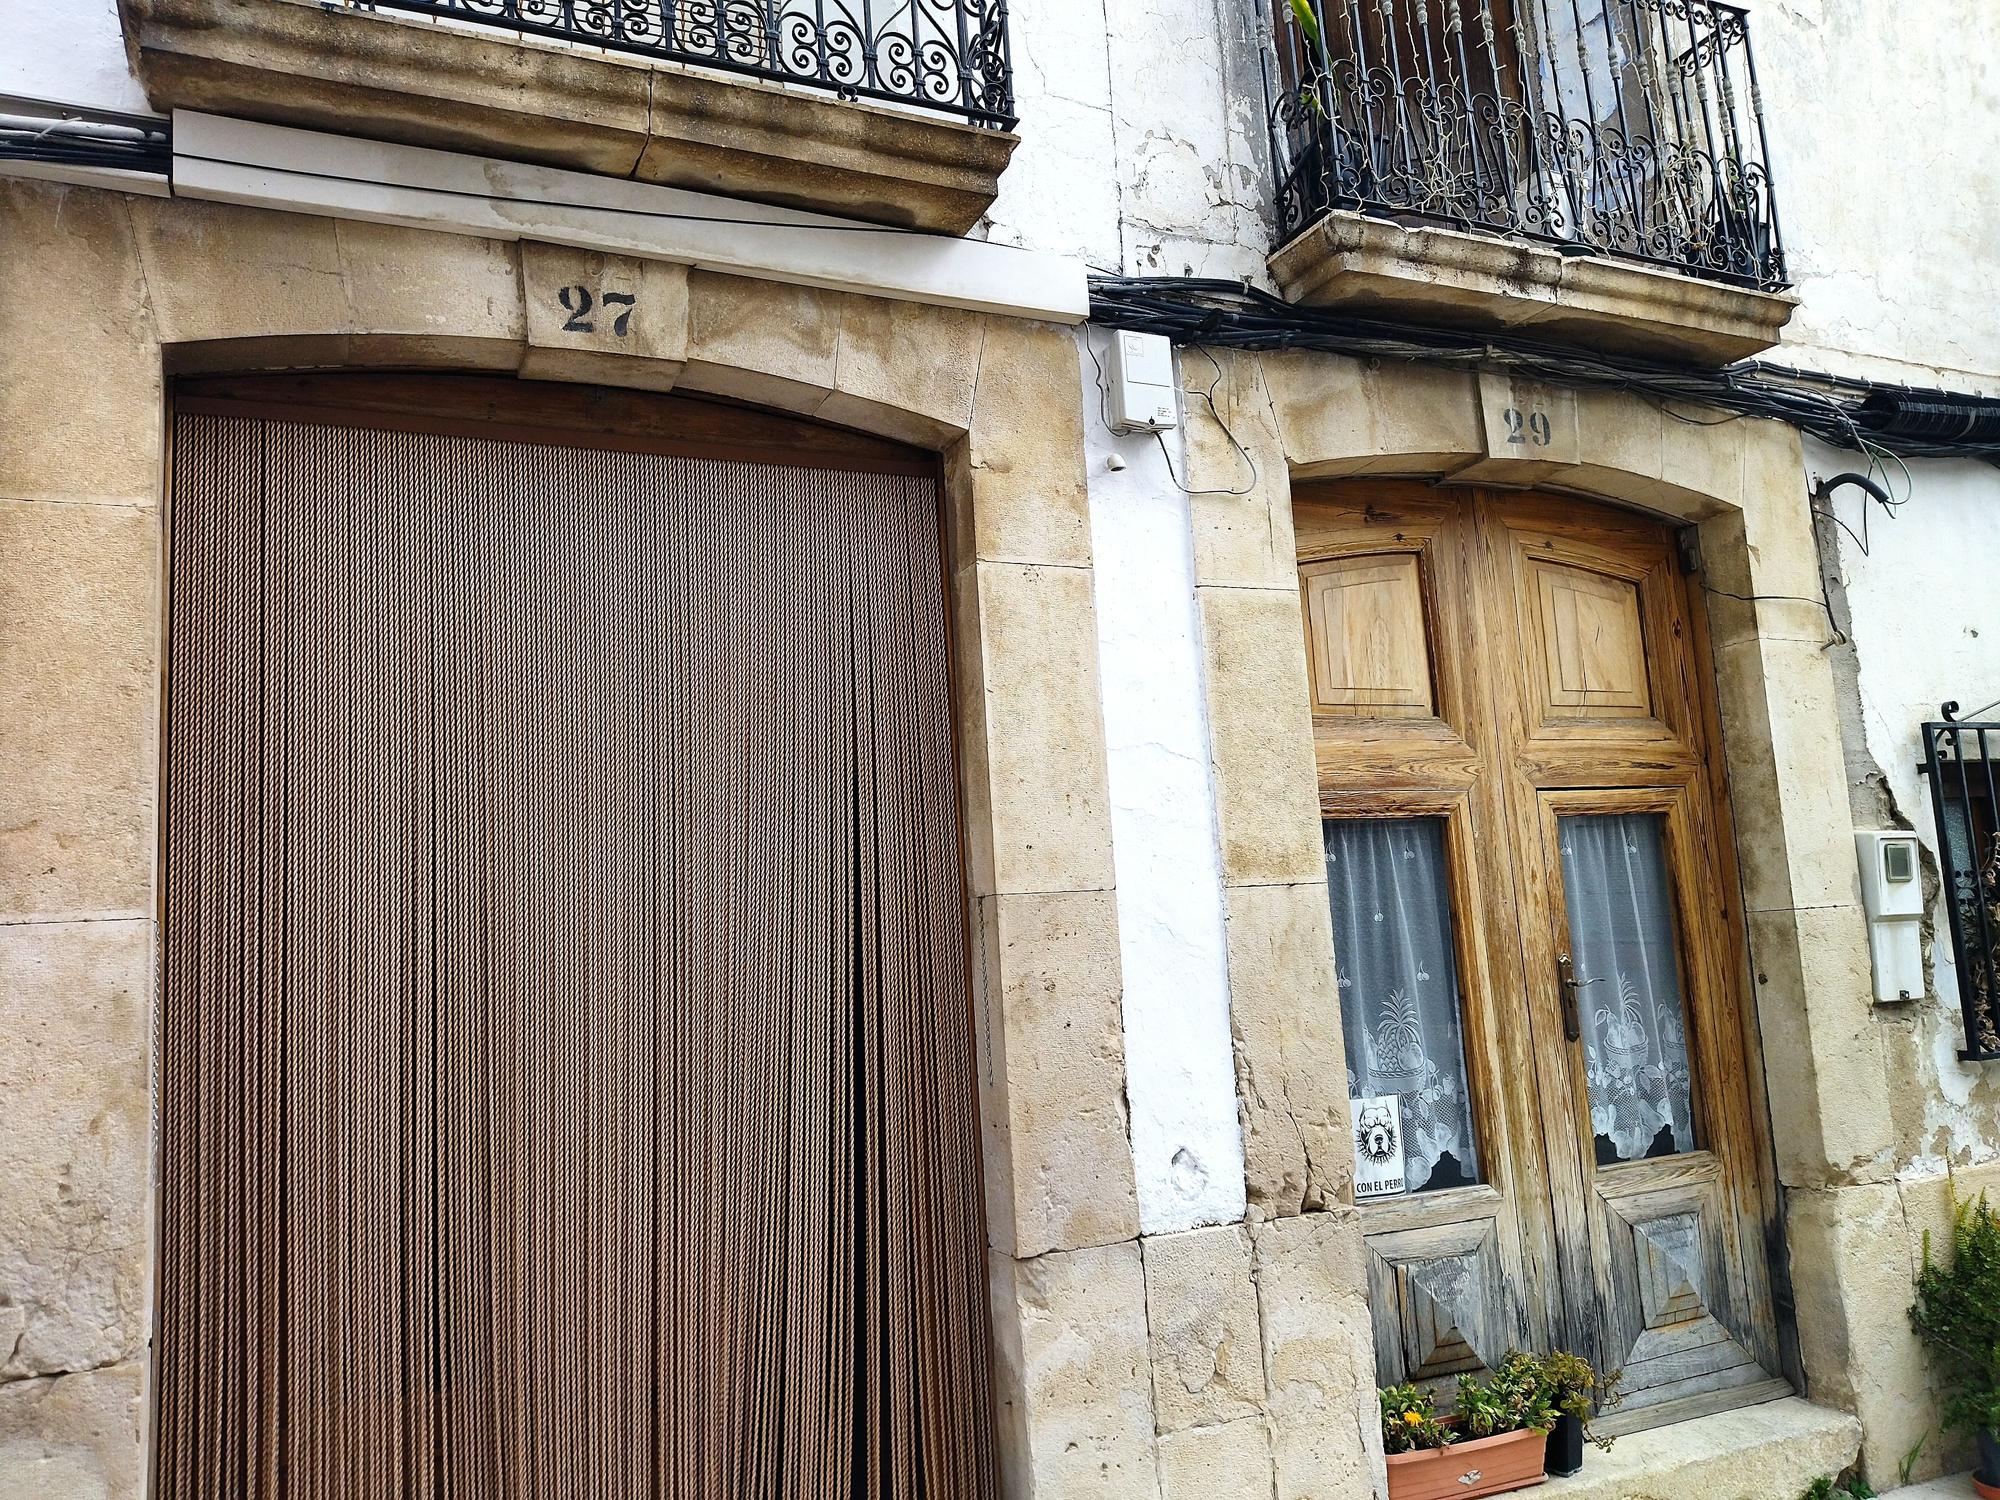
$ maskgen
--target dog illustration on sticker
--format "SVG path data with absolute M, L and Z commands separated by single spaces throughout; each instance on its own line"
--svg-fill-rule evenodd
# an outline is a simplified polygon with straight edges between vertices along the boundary
M 1394 1113 L 1388 1105 L 1379 1104 L 1362 1107 L 1356 1118 L 1356 1148 L 1364 1159 L 1379 1164 L 1386 1164 L 1396 1159 L 1401 1151 Z

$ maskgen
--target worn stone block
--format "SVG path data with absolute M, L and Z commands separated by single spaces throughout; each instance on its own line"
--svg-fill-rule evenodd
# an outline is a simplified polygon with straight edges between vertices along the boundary
M 1786 424 L 1764 421 L 1740 423 L 1742 450 L 1742 510 L 1748 566 L 1747 587 L 1738 591 L 1753 594 L 1786 594 L 1816 599 L 1821 593 L 1821 562 L 1810 509 L 1809 484 L 1799 431 Z
M 1272 1493 L 1273 1478 L 1269 1422 L 1260 1415 L 1218 1425 L 1198 1427 L 1164 1434 L 1157 1440 L 1162 1500 L 1263 1500 Z
M 991 896 L 977 901 L 977 987 L 982 1011 L 980 1083 L 985 1121 L 989 1232 L 996 1247 L 1020 1257 L 1129 1240 L 1139 1232 L 1134 1173 L 1127 1121 L 1117 911 L 1111 892 Z
M 1882 1179 L 1893 1171 L 1895 1138 L 1882 1040 L 1872 1012 L 1872 977 L 1863 914 L 1856 905 L 1818 909 L 1748 913 L 1747 927 L 1774 1147 L 1780 1180 L 1790 1187 Z
M 0 1337 L 0 1382 L 84 1370 L 137 1356 L 148 1339 L 147 1287 L 151 1240 L 149 1060 L 151 1027 L 149 923 L 135 921 L 0 924 L 0 1103 L 9 1124 L 0 1139 Z
M 135 1361 L 61 1376 L 0 1384 L 0 1500 L 136 1500 L 145 1493 L 147 1465 L 144 1437 L 146 1426 L 146 1379 L 144 1363 Z
M 156 787 L 160 544 L 158 511 L 106 505 L 0 500 L 0 917 L 136 913 L 150 909 Z
M 1181 355 L 1181 377 L 1189 396 L 1185 404 L 1189 501 L 1196 583 L 1269 588 L 1293 587 L 1296 579 L 1296 554 L 1285 451 L 1258 357 L 1235 352 L 1187 350 Z
M 1354 472 L 1352 461 L 1375 456 L 1369 410 L 1366 372 L 1361 361 L 1301 351 L 1263 354 L 1259 363 L 1284 452 L 1294 480 L 1329 474 Z M 1467 443 L 1477 442 L 1477 430 L 1467 429 Z
M 1254 1226 L 1254 1272 L 1260 1307 L 1275 1469 L 1274 1500 L 1365 1500 L 1385 1485 L 1375 1382 L 1375 1359 L 1359 1218 L 1352 1208 L 1266 1221 Z
M 126 200 L 113 194 L 23 180 L 0 183 L 0 381 L 0 497 L 89 500 L 151 507 L 159 504 L 164 452 L 161 375 L 141 264 Z
M 1250 1235 L 1241 1225 L 1149 1237 L 1141 1242 L 1157 1427 L 1162 1433 L 1232 1422 L 1262 1413 L 1265 1388 Z
M 969 430 L 986 320 L 981 314 L 886 298 L 847 296 L 842 298 L 833 392 L 817 413 L 825 420 L 932 449 L 942 449 Z
M 1715 667 L 1745 903 L 1750 911 L 1852 904 L 1859 899 L 1834 679 L 1827 653 L 1808 641 L 1756 638 L 1715 651 Z
M 1202 587 L 1197 589 L 1206 659 L 1213 761 L 1225 885 L 1310 882 L 1323 876 L 1317 785 L 1299 598 L 1296 588 L 1273 590 Z
M 817 411 L 834 387 L 841 304 L 837 294 L 697 270 L 690 272 L 688 348 L 680 383 L 682 388 L 808 415 Z
M 985 560 L 1088 565 L 1092 556 L 1081 413 L 1082 390 L 1076 342 L 1066 330 L 1012 319 L 988 319 L 981 347 L 969 436 L 952 454 L 952 462 L 965 465 L 965 479 L 952 487 L 960 512 L 958 524 L 971 554 Z
M 1760 425 L 1736 418 L 1725 419 L 1718 410 L 1681 403 L 1666 403 L 1660 413 L 1661 460 L 1659 477 L 1672 489 L 1704 497 L 1723 507 L 1740 507 L 1743 496 L 1743 456 L 1746 434 Z
M 394 335 L 428 336 L 454 348 L 472 342 L 495 345 L 488 358 L 503 362 L 509 347 L 516 364 L 525 329 L 518 247 L 512 242 L 355 221 L 335 221 L 337 249 L 350 312 L 344 327 L 355 336 Z
M 1249 1200 L 1267 1215 L 1279 1216 L 1328 1208 L 1345 1197 L 1352 1174 L 1343 1042 L 1326 885 L 1234 886 L 1225 891 L 1231 1014 Z
M 319 216 L 284 213 L 201 200 L 134 198 L 131 207 L 160 341 L 167 343 L 351 330 L 352 318 L 336 220 Z
M 1908 1320 L 1914 1270 L 1921 1262 L 1921 1240 L 1912 1234 L 1901 1195 L 1893 1182 L 1795 1191 L 1787 1194 L 1786 1226 L 1801 1354 L 1814 1398 L 1853 1412 L 1861 1421 L 1863 1466 L 1879 1488 L 1893 1484 L 1900 1462 L 1924 1434 L 1937 1428 L 1937 1398 L 1925 1356 Z
M 969 869 L 977 895 L 1069 890 L 1106 890 L 1114 886 L 1105 744 L 1098 685 L 1095 613 L 1090 570 L 981 562 L 961 570 L 956 581 L 961 702 L 977 697 L 962 719 Z
M 997 1251 L 988 1257 L 996 1336 L 996 1397 L 1003 1494 L 1014 1500 L 1158 1500 L 1159 1492 L 1142 1270 L 1136 1241 L 1018 1261 Z
M 525 307 L 527 346 L 521 364 L 522 377 L 666 391 L 675 386 L 687 357 L 689 313 L 688 269 L 684 266 L 531 241 L 520 246 L 520 279 Z

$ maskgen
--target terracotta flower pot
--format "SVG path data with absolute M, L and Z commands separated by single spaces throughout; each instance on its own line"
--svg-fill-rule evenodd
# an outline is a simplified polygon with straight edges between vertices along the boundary
M 1531 1429 L 1482 1439 L 1459 1442 L 1447 1449 L 1430 1449 L 1388 1456 L 1389 1500 L 1442 1500 L 1453 1496 L 1463 1500 L 1503 1493 L 1544 1482 L 1547 1432 Z

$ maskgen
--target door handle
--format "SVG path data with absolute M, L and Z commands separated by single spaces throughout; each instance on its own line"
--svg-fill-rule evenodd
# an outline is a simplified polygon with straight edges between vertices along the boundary
M 1578 993 L 1582 987 L 1599 982 L 1595 979 L 1579 981 L 1576 977 L 1571 955 L 1564 953 L 1557 958 L 1560 984 L 1564 1033 L 1567 1040 L 1573 1043 L 1582 1039 Z

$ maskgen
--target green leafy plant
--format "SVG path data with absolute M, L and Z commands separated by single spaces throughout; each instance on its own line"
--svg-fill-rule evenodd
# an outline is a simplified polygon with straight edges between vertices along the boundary
M 1622 1370 L 1601 1377 L 1583 1356 L 1557 1350 L 1541 1359 L 1540 1368 L 1546 1399 L 1558 1414 L 1574 1417 L 1582 1423 L 1586 1438 L 1601 1450 L 1609 1453 L 1615 1439 L 1591 1431 L 1590 1419 L 1596 1412 L 1608 1410 L 1617 1403 Z
M 1436 1411 L 1434 1399 L 1430 1393 L 1414 1385 L 1405 1384 L 1380 1389 L 1378 1393 L 1382 1416 L 1384 1447 L 1388 1454 L 1406 1453 L 1421 1449 L 1449 1447 L 1457 1436 Z
M 1934 1259 L 1929 1232 L 1924 1238 L 1924 1264 L 1917 1281 L 1917 1300 L 1910 1313 L 1913 1324 L 1928 1352 L 1946 1394 L 1940 1416 L 1946 1428 L 2000 1430 L 2000 1217 L 1983 1194 L 1976 1200 L 1955 1202 L 1951 1261 L 1945 1265 Z
M 1609 1450 L 1612 1440 L 1589 1433 L 1588 1419 L 1594 1410 L 1614 1404 L 1618 1373 L 1602 1379 L 1582 1357 L 1561 1352 L 1546 1356 L 1510 1350 L 1484 1380 L 1468 1374 L 1458 1376 L 1453 1411 L 1440 1415 L 1431 1392 L 1411 1383 L 1379 1389 L 1385 1451 L 1391 1454 L 1446 1447 L 1457 1440 L 1475 1440 L 1526 1430 L 1549 1431 L 1560 1415 L 1572 1415 L 1585 1422 L 1585 1433 L 1598 1447 Z
M 1800 1500 L 1876 1500 L 1876 1492 L 1862 1480 L 1856 1479 L 1838 1484 L 1831 1476 L 1823 1476 L 1813 1482 L 1803 1494 Z
M 1533 1355 L 1510 1350 L 1484 1383 L 1467 1374 L 1458 1377 L 1455 1424 L 1463 1436 L 1476 1439 L 1533 1428 L 1545 1431 L 1554 1425 L 1556 1413 L 1540 1359 Z
M 1321 32 L 1318 18 L 1313 8 L 1312 0 L 1290 0 L 1290 7 L 1294 20 L 1303 36 L 1317 49 L 1321 44 Z

